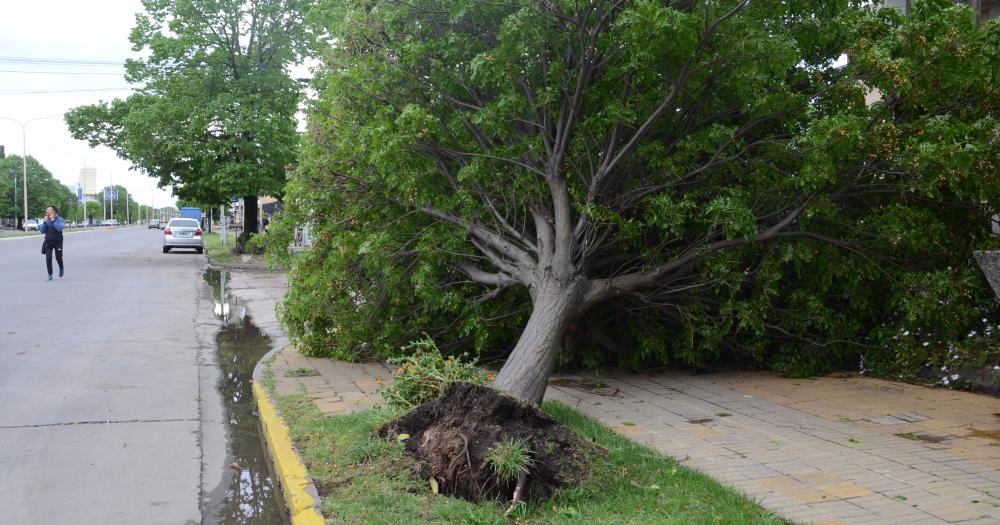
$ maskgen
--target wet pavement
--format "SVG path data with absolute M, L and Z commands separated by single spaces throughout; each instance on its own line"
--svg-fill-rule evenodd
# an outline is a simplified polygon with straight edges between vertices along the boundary
M 206 522 L 225 525 L 264 524 L 281 524 L 288 523 L 260 437 L 260 424 L 252 388 L 252 374 L 257 362 L 272 348 L 271 338 L 253 323 L 246 304 L 231 292 L 229 271 L 210 268 L 205 271 L 204 278 L 212 286 L 215 318 L 219 321 L 219 330 L 216 337 L 217 357 L 220 374 L 218 386 L 223 402 L 230 460 L 229 471 L 217 493 L 209 496 L 210 502 L 206 511 Z
M 38 237 L 0 239 L 0 295 L 14 305 L 0 316 L 0 523 L 17 525 L 80 524 L 201 524 L 204 494 L 218 486 L 226 467 L 222 405 L 218 397 L 214 338 L 218 330 L 211 313 L 210 290 L 201 279 L 205 257 L 191 253 L 161 254 L 161 232 L 135 228 L 66 233 L 64 278 L 47 281 Z

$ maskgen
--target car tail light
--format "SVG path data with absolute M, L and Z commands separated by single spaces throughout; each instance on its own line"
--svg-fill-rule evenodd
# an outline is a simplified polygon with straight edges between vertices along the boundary
M 171 229 L 168 227 L 167 227 L 164 232 L 167 235 L 173 234 L 171 232 Z
M 195 232 L 194 235 L 196 236 L 200 236 L 202 235 L 202 231 L 199 227 Z

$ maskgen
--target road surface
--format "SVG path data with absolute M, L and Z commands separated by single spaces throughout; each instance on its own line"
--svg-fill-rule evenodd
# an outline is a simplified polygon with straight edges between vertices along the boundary
M 47 283 L 40 237 L 0 238 L 0 524 L 179 524 L 211 522 L 210 503 L 218 494 L 226 468 L 226 446 L 221 403 L 216 389 L 215 336 L 217 325 L 212 316 L 211 292 L 202 279 L 204 258 L 189 251 L 161 254 L 162 232 L 141 227 L 66 233 L 64 245 L 66 276 Z

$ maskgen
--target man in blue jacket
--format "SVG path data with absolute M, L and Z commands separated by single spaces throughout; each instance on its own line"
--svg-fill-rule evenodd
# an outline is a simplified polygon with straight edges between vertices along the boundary
M 40 232 L 45 235 L 42 251 L 46 256 L 46 263 L 49 281 L 53 281 L 52 255 L 55 251 L 55 257 L 59 267 L 59 275 L 61 279 L 64 274 L 64 267 L 62 254 L 63 250 L 63 237 L 64 219 L 58 215 L 58 209 L 54 206 L 49 206 L 46 210 L 46 218 L 40 227 Z

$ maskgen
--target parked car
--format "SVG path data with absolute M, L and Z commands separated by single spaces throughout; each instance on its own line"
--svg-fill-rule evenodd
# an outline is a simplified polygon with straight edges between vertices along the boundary
M 24 224 L 24 231 L 29 231 L 33 230 L 38 231 L 39 229 L 39 224 L 37 220 L 33 219 L 28 219 Z
M 102 227 L 103 226 L 117 226 L 118 224 L 117 220 L 115 219 L 106 219 L 101 222 Z
M 160 229 L 160 221 L 157 219 L 151 219 L 148 223 L 148 228 L 146 229 Z
M 187 248 L 194 249 L 198 254 L 203 253 L 204 246 L 203 241 L 203 233 L 197 220 L 186 218 L 174 218 L 169 221 L 164 231 L 163 244 L 163 253 L 167 253 L 174 248 Z

